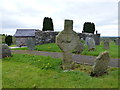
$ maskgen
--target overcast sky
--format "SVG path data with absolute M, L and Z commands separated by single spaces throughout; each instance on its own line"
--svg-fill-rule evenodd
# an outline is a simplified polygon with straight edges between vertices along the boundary
M 64 20 L 66 19 L 70 19 L 74 21 L 73 29 L 77 32 L 82 32 L 84 22 L 91 22 L 95 23 L 96 29 L 97 31 L 98 29 L 98 33 L 101 33 L 101 36 L 118 36 L 118 1 L 120 0 L 2 0 L 0 3 L 0 10 L 1 14 L 0 15 L 0 19 L 2 22 L 2 30 L 0 33 L 10 34 L 11 35 L 15 34 L 16 29 L 25 28 L 35 29 L 39 29 L 42 30 L 43 21 L 44 17 L 51 17 L 53 20 L 54 27 L 55 31 L 59 31 L 63 30 L 64 26 Z

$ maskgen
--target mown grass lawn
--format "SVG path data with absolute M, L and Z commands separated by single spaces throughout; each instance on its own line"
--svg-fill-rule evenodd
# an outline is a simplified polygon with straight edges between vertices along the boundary
M 13 54 L 13 57 L 8 57 L 3 59 L 2 62 L 2 80 L 3 88 L 118 88 L 118 68 L 109 68 L 109 70 L 108 74 L 104 75 L 101 77 L 90 77 L 89 74 L 92 68 L 91 66 L 81 65 L 77 65 L 80 66 L 72 71 L 64 72 L 63 71 L 61 68 L 61 59 L 48 57 L 43 56 L 39 56 L 26 54 Z
M 14 44 L 12 45 L 8 46 L 10 47 L 16 47 L 16 45 Z
M 94 51 L 88 51 L 88 49 L 86 45 L 85 48 L 83 52 L 80 54 L 84 55 L 88 55 L 97 56 L 102 52 L 106 50 L 104 49 L 103 48 L 103 42 L 101 42 L 100 45 L 96 46 L 96 50 Z M 116 43 L 112 42 L 110 44 L 110 48 L 106 51 L 109 51 L 110 57 L 115 58 L 120 58 L 119 53 L 118 55 L 118 51 L 120 47 L 120 46 L 114 44 Z
M 56 45 L 58 44 L 52 43 L 48 44 L 38 45 L 35 47 L 37 51 L 42 51 L 55 52 L 61 52 L 60 48 Z M 102 52 L 106 50 L 104 49 L 103 48 L 103 44 L 101 41 L 101 44 L 97 46 L 96 45 L 96 50 L 94 51 L 88 51 L 88 48 L 85 44 L 84 49 L 84 51 L 80 54 L 84 55 L 88 55 L 97 56 Z M 110 49 L 108 49 L 109 53 L 110 53 L 110 57 L 115 58 L 120 58 L 120 55 L 118 54 L 118 50 L 120 47 L 120 46 L 114 44 L 116 43 L 112 42 L 110 44 Z M 14 50 L 28 50 L 26 46 L 25 48 L 21 48 L 11 49 Z

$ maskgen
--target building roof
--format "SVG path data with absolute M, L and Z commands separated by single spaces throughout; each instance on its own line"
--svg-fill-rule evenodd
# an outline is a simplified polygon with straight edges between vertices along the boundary
M 31 36 L 35 36 L 35 32 L 40 30 L 36 29 L 17 29 L 15 34 L 13 35 L 16 37 L 22 37 L 29 36 L 27 37 Z

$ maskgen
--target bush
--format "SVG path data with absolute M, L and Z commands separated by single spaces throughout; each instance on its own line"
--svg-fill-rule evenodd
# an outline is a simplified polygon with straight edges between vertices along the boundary
M 5 37 L 5 42 L 9 47 L 11 45 L 12 41 L 12 37 L 13 36 L 9 35 Z

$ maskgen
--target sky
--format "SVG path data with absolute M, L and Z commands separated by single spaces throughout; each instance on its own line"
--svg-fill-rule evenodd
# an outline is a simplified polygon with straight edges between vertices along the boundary
M 16 29 L 38 29 L 42 30 L 43 22 L 44 17 L 51 17 L 53 20 L 54 27 L 54 31 L 62 31 L 64 28 L 64 20 L 67 19 L 73 20 L 73 30 L 77 32 L 81 33 L 83 29 L 83 24 L 86 22 L 93 22 L 98 33 L 101 33 L 101 36 L 118 36 L 118 1 L 120 0 L 1 0 L 0 3 L 0 21 L 2 21 L 0 25 L 1 30 L 0 33 L 3 34 L 14 35 L 16 31 Z

